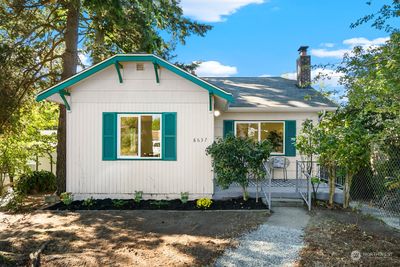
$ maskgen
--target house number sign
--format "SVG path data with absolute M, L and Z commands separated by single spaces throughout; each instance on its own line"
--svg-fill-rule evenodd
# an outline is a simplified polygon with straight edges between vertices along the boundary
M 195 137 L 194 139 L 193 137 L 193 142 L 196 143 L 202 143 L 207 142 L 207 138 L 202 138 L 204 137 L 198 138 L 200 137 Z

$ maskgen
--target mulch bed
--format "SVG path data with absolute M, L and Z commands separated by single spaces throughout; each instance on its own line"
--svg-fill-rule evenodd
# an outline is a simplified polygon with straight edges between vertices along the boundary
M 178 199 L 166 201 L 167 200 L 143 200 L 137 203 L 132 199 L 122 200 L 103 199 L 93 200 L 92 205 L 85 205 L 83 201 L 74 201 L 68 206 L 61 202 L 55 204 L 47 208 L 49 210 L 72 210 L 70 211 L 79 210 L 202 210 L 196 206 L 196 201 L 188 201 L 187 203 L 183 203 Z M 210 208 L 206 210 L 264 210 L 268 207 L 259 199 L 258 203 L 252 197 L 246 201 L 240 198 L 236 199 L 222 200 L 214 200 Z
M 382 222 L 367 216 L 348 210 L 328 210 L 321 208 L 315 208 L 312 212 L 312 218 L 306 230 L 305 241 L 306 245 L 301 252 L 300 266 L 400 266 L 400 231 L 390 227 Z

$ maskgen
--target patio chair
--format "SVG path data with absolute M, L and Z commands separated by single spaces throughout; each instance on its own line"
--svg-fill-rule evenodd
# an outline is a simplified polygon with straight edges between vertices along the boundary
M 287 169 L 290 164 L 290 162 L 288 158 L 280 156 L 276 156 L 274 157 L 270 157 L 268 161 L 269 169 L 270 167 L 272 179 L 274 179 L 274 170 L 277 169 L 282 169 L 284 181 L 287 181 Z

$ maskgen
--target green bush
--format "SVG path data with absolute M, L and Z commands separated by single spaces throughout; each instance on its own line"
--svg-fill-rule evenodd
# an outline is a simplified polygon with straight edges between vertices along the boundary
M 71 192 L 63 192 L 62 194 L 61 192 L 60 198 L 63 203 L 68 206 L 73 202 L 73 196 Z
M 31 173 L 26 173 L 21 175 L 16 182 L 15 187 L 16 191 L 20 192 L 24 194 L 40 193 L 45 192 L 52 192 L 56 190 L 56 179 L 55 175 L 51 172 L 41 170 L 43 171 L 35 171 Z

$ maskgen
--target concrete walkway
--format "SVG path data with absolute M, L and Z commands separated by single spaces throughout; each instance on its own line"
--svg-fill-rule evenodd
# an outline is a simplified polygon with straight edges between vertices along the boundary
M 298 258 L 299 252 L 303 246 L 303 238 L 304 230 L 309 220 L 309 216 L 305 208 L 301 207 L 276 207 L 266 223 L 262 224 L 258 229 L 240 238 L 238 247 L 234 249 L 228 250 L 216 261 L 215 266 L 293 266 Z

